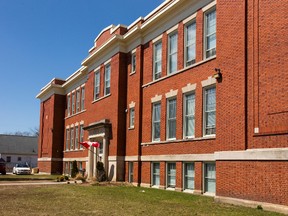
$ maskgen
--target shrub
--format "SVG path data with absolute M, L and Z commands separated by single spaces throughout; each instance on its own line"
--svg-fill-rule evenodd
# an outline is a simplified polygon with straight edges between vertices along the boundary
M 98 161 L 96 166 L 97 170 L 97 181 L 101 182 L 106 181 L 106 174 L 104 169 L 104 165 L 103 162 Z
M 74 178 L 75 178 L 78 172 L 78 169 L 76 160 L 75 159 L 72 163 L 71 177 Z
M 75 178 L 75 180 L 81 180 L 83 182 L 87 181 L 86 180 L 86 178 L 80 173 L 78 173 Z
M 263 207 L 260 205 L 258 205 L 257 208 L 259 210 L 263 210 Z

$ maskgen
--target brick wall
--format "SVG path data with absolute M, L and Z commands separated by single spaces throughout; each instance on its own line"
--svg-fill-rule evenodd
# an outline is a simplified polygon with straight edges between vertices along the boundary
M 216 194 L 219 196 L 231 197 L 236 198 L 245 199 L 278 204 L 284 205 L 288 205 L 288 180 L 288 173 L 284 171 L 288 169 L 288 161 L 261 161 L 263 162 L 257 161 L 220 161 L 216 163 L 217 176 L 216 179 L 217 190 Z

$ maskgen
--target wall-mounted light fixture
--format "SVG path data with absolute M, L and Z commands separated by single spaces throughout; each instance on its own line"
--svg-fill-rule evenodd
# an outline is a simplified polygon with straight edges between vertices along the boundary
M 217 81 L 221 81 L 222 79 L 222 74 L 220 68 L 215 68 L 215 72 L 217 72 L 213 75 L 213 79 L 214 77 Z

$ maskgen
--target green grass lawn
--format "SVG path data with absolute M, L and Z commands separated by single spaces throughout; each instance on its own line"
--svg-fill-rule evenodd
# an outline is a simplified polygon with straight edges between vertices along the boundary
M 206 216 L 217 215 L 221 216 L 230 215 L 251 215 L 256 216 L 265 215 L 281 215 L 279 214 L 255 209 L 223 204 L 215 203 L 211 197 L 199 196 L 177 192 L 128 186 L 92 186 L 88 184 L 79 185 L 79 184 L 67 184 L 63 185 L 39 186 L 0 186 L 0 198 L 1 202 L 0 209 L 0 214 L 4 216 L 9 215 L 33 215 L 37 216 L 50 215 L 101 215 L 116 216 L 143 215 L 147 216 L 154 215 L 164 216 L 175 215 L 179 216 L 192 215 L 208 215 Z

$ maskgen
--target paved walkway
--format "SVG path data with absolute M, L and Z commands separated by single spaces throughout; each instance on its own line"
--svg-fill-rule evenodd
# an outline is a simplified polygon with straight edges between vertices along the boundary
M 0 187 L 3 186 L 17 186 L 34 185 L 49 185 L 66 184 L 75 184 L 75 181 L 60 182 L 52 181 L 44 181 L 38 180 L 36 181 L 0 181 Z M 80 181 L 76 181 L 76 184 L 83 183 Z

